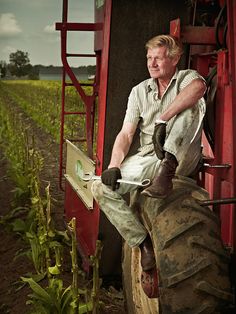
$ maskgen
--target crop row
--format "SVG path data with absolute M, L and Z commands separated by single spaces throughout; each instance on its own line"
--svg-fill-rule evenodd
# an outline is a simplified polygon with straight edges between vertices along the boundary
M 16 108 L 9 106 L 9 100 L 13 99 L 17 105 L 21 105 L 24 110 L 33 117 L 34 110 L 31 111 L 33 101 L 36 97 L 32 90 L 36 91 L 39 86 L 30 83 L 18 82 L 0 83 L 0 147 L 3 151 L 10 165 L 10 170 L 11 176 L 15 181 L 16 186 L 15 193 L 16 198 L 14 208 L 5 216 L 1 218 L 0 223 L 4 224 L 9 223 L 13 231 L 21 235 L 24 240 L 28 243 L 29 249 L 24 254 L 32 260 L 36 274 L 31 274 L 31 277 L 21 277 L 22 282 L 30 285 L 32 292 L 29 302 L 33 307 L 32 313 L 65 314 L 78 313 L 82 314 L 91 311 L 95 314 L 100 304 L 98 297 L 99 282 L 98 269 L 98 258 L 100 254 L 99 243 L 97 248 L 98 250 L 94 257 L 91 257 L 91 265 L 94 269 L 92 287 L 85 287 L 81 290 L 78 285 L 78 275 L 79 273 L 77 259 L 76 228 L 76 222 L 74 218 L 68 225 L 66 231 L 60 231 L 56 230 L 52 221 L 50 205 L 50 195 L 49 184 L 45 190 L 45 196 L 41 195 L 39 175 L 43 164 L 43 160 L 35 147 L 34 139 L 27 128 L 21 114 L 17 113 Z M 64 288 L 63 279 L 63 252 L 65 248 L 65 244 L 70 246 L 72 278 L 72 282 L 70 286 Z M 47 278 L 47 287 L 42 287 L 38 282 L 44 278 Z M 26 92 L 30 85 L 31 91 L 27 94 Z M 42 88 L 46 95 L 47 88 Z M 38 99 L 43 95 L 38 95 Z M 30 96 L 32 101 L 30 106 Z M 24 98 L 24 90 L 26 94 Z
M 21 80 L 17 81 L 1 81 L 1 93 L 5 93 L 35 121 L 37 125 L 44 129 L 44 131 L 52 135 L 56 142 L 59 143 L 60 135 L 61 107 L 61 83 L 57 81 L 34 81 Z M 66 138 L 74 138 L 85 137 L 85 118 L 80 115 L 67 115 L 65 121 L 64 130 Z M 65 92 L 66 106 L 66 110 L 71 111 L 84 111 L 84 106 L 82 101 L 74 87 L 67 87 Z M 91 87 L 84 87 L 85 93 L 87 94 L 91 94 Z

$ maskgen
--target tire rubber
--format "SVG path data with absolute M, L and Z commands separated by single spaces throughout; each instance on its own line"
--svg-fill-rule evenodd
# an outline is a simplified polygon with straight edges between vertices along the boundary
M 140 253 L 138 248 L 130 249 L 125 243 L 123 253 L 123 279 L 128 313 L 151 313 L 170 314 L 174 313 L 183 314 L 211 314 L 227 313 L 228 306 L 233 300 L 228 272 L 229 255 L 223 246 L 221 238 L 220 222 L 217 216 L 207 207 L 199 206 L 199 200 L 209 199 L 208 193 L 197 185 L 194 180 L 183 177 L 175 177 L 174 182 L 174 188 L 172 193 L 164 200 L 149 198 L 136 194 L 131 202 L 131 206 L 140 212 L 144 224 L 148 230 L 153 243 L 159 277 L 159 288 L 160 298 L 156 299 L 150 299 L 143 293 L 140 282 L 141 271 L 140 262 Z

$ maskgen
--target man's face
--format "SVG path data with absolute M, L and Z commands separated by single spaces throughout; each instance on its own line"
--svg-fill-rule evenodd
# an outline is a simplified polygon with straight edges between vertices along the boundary
M 175 72 L 176 66 L 179 60 L 179 57 L 175 57 L 171 58 L 167 56 L 166 47 L 158 47 L 151 49 L 149 48 L 147 52 L 147 65 L 150 76 L 155 79 L 159 79 L 168 80 L 172 77 Z

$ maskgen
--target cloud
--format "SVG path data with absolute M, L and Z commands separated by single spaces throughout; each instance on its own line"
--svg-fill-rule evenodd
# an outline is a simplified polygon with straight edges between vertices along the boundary
M 0 15 L 0 36 L 5 37 L 9 36 L 13 36 L 17 35 L 22 32 L 22 31 L 13 13 L 5 13 Z
M 45 26 L 44 28 L 44 32 L 52 34 L 53 33 L 57 34 L 57 32 L 55 30 L 55 22 L 54 24 Z
M 43 30 L 47 35 L 47 36 L 42 39 L 49 43 L 56 43 L 60 42 L 60 36 L 59 32 L 55 30 L 55 23 L 53 23 L 53 24 L 45 26 Z
M 3 53 L 5 54 L 9 54 L 13 52 L 16 52 L 17 49 L 11 46 L 5 46 L 2 50 Z

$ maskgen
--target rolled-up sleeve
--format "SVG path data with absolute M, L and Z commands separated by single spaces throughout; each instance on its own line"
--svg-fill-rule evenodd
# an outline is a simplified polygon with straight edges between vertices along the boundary
M 139 121 L 140 117 L 140 110 L 138 104 L 137 95 L 136 97 L 136 92 L 135 88 L 133 88 L 129 96 L 128 101 L 127 108 L 124 120 L 124 124 L 125 122 L 129 122 L 137 125 Z
M 179 90 L 181 90 L 183 89 L 190 84 L 193 80 L 197 79 L 201 79 L 206 85 L 206 81 L 205 80 L 197 71 L 193 70 L 186 70 L 184 71 L 180 71 L 179 79 L 180 81 L 179 86 Z

